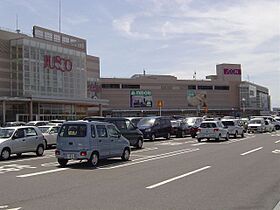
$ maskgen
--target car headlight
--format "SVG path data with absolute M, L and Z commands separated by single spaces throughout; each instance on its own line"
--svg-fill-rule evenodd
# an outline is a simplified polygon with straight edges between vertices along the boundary
M 149 128 L 144 131 L 146 132 L 150 132 L 151 130 L 151 128 Z

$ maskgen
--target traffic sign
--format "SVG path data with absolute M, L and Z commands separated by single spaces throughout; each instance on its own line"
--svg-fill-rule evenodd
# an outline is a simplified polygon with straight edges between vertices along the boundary
M 163 106 L 163 100 L 157 100 L 157 106 L 158 108 L 162 108 Z

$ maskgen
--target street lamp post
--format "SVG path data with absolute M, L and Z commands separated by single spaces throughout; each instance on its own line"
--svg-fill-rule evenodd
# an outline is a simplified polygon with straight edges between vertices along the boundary
M 243 112 L 243 117 L 245 113 L 245 105 L 246 99 L 244 98 L 242 98 L 242 102 Z

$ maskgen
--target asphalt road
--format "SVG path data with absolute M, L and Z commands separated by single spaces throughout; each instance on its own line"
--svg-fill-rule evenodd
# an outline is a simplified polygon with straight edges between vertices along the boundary
M 190 137 L 167 140 L 160 139 L 154 142 L 145 141 L 143 150 L 132 150 L 131 161 L 123 162 L 119 159 L 103 160 L 97 169 L 90 168 L 84 163 L 73 162 L 66 168 L 61 168 L 57 165 L 53 150 L 46 150 L 44 156 L 39 158 L 31 153 L 20 158 L 14 157 L 7 161 L 0 161 L 0 209 L 37 209 L 120 209 L 124 210 L 141 209 L 190 209 L 204 210 L 251 209 L 255 210 L 262 209 L 267 210 L 280 209 L 280 131 L 274 133 L 245 135 L 247 137 L 218 142 L 212 141 L 199 143 Z

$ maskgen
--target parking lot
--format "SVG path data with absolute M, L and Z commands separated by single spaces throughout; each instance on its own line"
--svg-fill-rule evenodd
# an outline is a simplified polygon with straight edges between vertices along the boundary
M 0 184 L 1 190 L 0 209 L 274 209 L 280 199 L 280 177 L 279 173 L 280 163 L 280 131 L 272 133 L 256 134 L 246 134 L 244 138 L 232 138 L 228 141 L 203 141 L 199 143 L 191 137 L 179 138 L 173 138 L 169 140 L 161 139 L 152 142 L 146 141 L 142 150 L 132 150 L 130 161 L 124 162 L 118 158 L 101 161 L 99 167 L 95 169 L 87 166 L 86 162 L 73 161 L 65 168 L 58 167 L 54 153 L 54 149 L 46 150 L 43 157 L 38 157 L 31 153 L 26 154 L 21 157 L 12 156 L 10 160 L 0 162 Z

